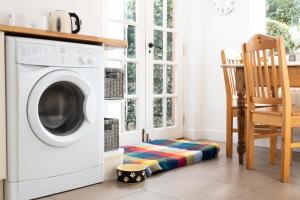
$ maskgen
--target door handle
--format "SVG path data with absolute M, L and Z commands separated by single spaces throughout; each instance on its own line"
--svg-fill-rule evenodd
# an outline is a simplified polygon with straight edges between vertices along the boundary
M 151 41 L 149 44 L 148 42 L 148 46 L 151 50 L 151 48 L 155 47 L 162 50 L 162 47 L 152 43 Z

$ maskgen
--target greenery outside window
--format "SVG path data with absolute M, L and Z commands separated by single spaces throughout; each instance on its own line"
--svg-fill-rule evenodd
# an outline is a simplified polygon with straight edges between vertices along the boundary
M 300 49 L 300 0 L 266 0 L 266 11 L 267 23 L 266 34 L 274 37 L 283 36 L 285 40 L 286 48 L 287 52 L 290 56 L 289 57 L 290 61 L 295 61 L 296 58 L 295 55 Z
M 107 8 L 109 12 L 105 15 L 107 15 L 106 23 L 107 35 L 112 38 L 116 39 L 127 40 L 128 44 L 127 50 L 118 49 L 116 50 L 111 50 L 107 52 L 108 66 L 114 68 L 121 68 L 125 70 L 125 77 L 126 75 L 125 83 L 126 87 L 124 109 L 122 115 L 126 119 L 123 119 L 122 124 L 124 124 L 123 128 L 123 132 L 129 132 L 137 130 L 137 121 L 138 100 L 139 102 L 138 93 L 137 75 L 139 68 L 140 63 L 138 59 L 137 44 L 137 31 L 138 27 L 137 12 L 137 7 L 139 0 L 106 0 Z

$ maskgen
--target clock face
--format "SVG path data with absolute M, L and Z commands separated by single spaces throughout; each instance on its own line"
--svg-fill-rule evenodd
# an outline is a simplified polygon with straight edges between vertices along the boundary
M 232 12 L 236 6 L 237 2 L 237 0 L 211 0 L 211 6 L 214 11 L 221 15 L 226 15 Z

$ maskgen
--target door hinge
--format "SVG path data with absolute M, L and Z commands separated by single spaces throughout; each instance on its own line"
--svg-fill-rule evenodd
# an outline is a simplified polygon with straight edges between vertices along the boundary
M 183 125 L 185 125 L 185 119 L 186 119 L 185 115 L 183 115 Z

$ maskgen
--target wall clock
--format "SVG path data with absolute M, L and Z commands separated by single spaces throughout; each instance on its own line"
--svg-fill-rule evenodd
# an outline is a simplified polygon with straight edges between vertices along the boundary
M 217 13 L 221 15 L 227 15 L 233 11 L 236 7 L 237 6 L 238 0 L 210 0 L 210 3 L 213 10 Z

